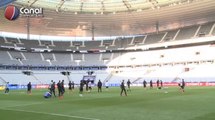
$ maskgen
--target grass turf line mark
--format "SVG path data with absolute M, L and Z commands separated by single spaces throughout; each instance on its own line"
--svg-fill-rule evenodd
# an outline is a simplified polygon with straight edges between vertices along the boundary
M 101 119 L 94 118 L 90 118 L 78 116 L 68 115 L 61 114 L 51 113 L 39 112 L 35 111 L 23 110 L 16 110 L 12 109 L 0 108 L 2 110 L 14 111 L 23 112 L 31 113 L 42 114 L 47 115 L 58 116 L 65 117 L 74 118 L 86 120 L 99 120 Z

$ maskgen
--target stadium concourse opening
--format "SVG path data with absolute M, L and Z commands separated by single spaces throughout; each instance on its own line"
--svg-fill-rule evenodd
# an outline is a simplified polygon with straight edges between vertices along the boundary
M 213 0 L 57 0 L 53 1 L 47 0 L 0 0 L 0 108 L 1 118 L 8 120 L 14 119 L 19 120 L 45 120 L 49 119 L 54 120 L 132 120 L 204 120 L 214 120 L 215 105 L 213 103 L 215 98 L 214 94 L 215 78 L 215 1 Z

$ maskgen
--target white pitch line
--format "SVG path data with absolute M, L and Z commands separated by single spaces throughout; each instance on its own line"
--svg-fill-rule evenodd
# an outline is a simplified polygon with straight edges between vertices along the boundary
M 19 105 L 7 106 L 3 107 L 2 109 L 14 107 L 22 107 L 34 105 L 43 104 L 43 102 L 38 102 L 40 103 L 36 103 L 24 104 Z M 0 109 L 1 109 L 1 108 L 0 107 Z
M 15 111 L 22 112 L 33 113 L 40 114 L 49 115 L 58 116 L 65 117 L 74 118 L 88 120 L 99 120 L 101 119 L 91 118 L 90 118 L 78 116 L 67 115 L 61 114 L 51 113 L 39 112 L 35 111 L 23 110 L 7 109 L 6 108 L 4 109 L 5 108 L 0 108 L 2 110 Z

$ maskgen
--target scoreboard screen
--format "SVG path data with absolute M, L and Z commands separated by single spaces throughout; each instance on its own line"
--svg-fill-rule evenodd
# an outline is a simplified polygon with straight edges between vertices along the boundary
M 88 76 L 83 76 L 83 79 L 82 80 L 88 81 L 86 80 L 94 81 L 96 77 L 97 76 L 86 75 Z
M 82 77 L 84 78 L 82 80 L 86 81 L 90 81 L 91 83 L 95 83 L 94 82 L 96 78 L 96 76 L 94 75 L 87 75 Z

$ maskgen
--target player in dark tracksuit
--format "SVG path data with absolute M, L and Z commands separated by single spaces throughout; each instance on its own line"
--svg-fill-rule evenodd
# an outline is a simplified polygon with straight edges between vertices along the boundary
M 131 84 L 130 80 L 127 81 L 128 90 L 126 90 L 131 92 L 130 86 Z
M 97 82 L 98 92 L 102 92 L 102 82 L 99 80 L 98 84 Z
M 55 89 L 55 83 L 54 81 L 51 85 L 50 92 L 52 96 L 53 94 L 56 98 Z
M 62 80 L 61 85 L 61 93 L 62 97 L 65 92 L 64 84 L 64 80 Z
M 160 80 L 160 84 L 161 90 L 163 88 L 163 84 L 162 80 Z
M 62 90 L 61 85 L 61 81 L 59 80 L 58 84 L 57 82 L 58 92 L 58 96 L 60 97 L 62 92 L 60 91 Z
M 84 81 L 82 79 L 80 82 L 79 95 L 82 96 L 83 96 L 84 83 Z
M 144 79 L 143 83 L 143 87 L 146 88 L 147 83 Z
M 30 81 L 27 85 L 27 94 L 31 94 L 31 90 L 32 86 L 31 87 L 31 83 Z
M 86 82 L 86 90 L 88 93 L 89 86 L 88 85 L 90 81 L 88 79 Z
M 68 84 L 69 88 L 68 87 L 69 91 L 72 91 L 72 84 L 70 80 Z
M 72 80 L 71 86 L 72 84 L 72 90 L 74 90 L 74 86 L 75 84 Z
M 156 83 L 157 85 L 157 89 L 159 89 L 159 87 L 160 81 L 158 79 Z
M 183 94 L 185 92 L 184 87 L 185 89 L 185 82 L 183 78 L 180 85 L 180 90 Z
M 69 92 L 72 92 L 74 89 L 74 85 L 75 85 L 73 81 L 71 82 L 70 80 L 68 84 L 69 88 Z
M 121 89 L 120 95 L 122 96 L 123 91 L 126 97 L 127 96 L 126 89 L 125 90 L 124 79 L 121 83 L 120 87 Z
M 153 83 L 151 79 L 150 83 L 150 87 L 152 90 L 153 86 Z

